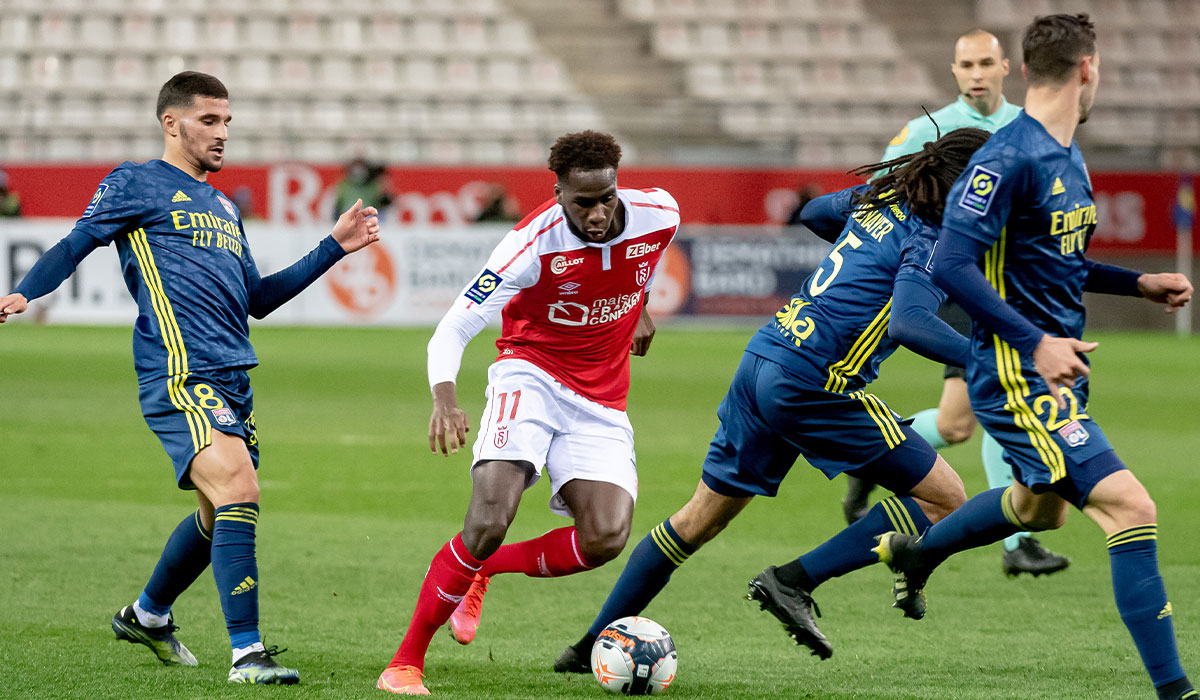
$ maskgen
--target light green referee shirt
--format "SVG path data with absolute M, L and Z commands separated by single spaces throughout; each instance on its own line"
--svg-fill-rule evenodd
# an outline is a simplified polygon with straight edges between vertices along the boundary
M 990 116 L 983 116 L 973 108 L 960 96 L 956 101 L 932 114 L 942 135 L 959 128 L 972 127 L 982 129 L 992 133 L 1006 125 L 1018 116 L 1023 109 L 1008 102 L 1002 97 L 1000 108 Z M 936 140 L 937 130 L 929 118 L 923 115 L 909 121 L 889 144 L 883 156 L 884 162 L 920 150 L 926 142 Z

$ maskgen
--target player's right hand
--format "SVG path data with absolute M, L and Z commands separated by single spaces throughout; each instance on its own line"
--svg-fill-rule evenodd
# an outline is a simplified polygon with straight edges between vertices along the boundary
M 12 293 L 0 298 L 0 323 L 4 323 L 9 315 L 22 313 L 27 309 L 28 301 L 25 296 L 19 293 Z
M 439 450 L 444 455 L 458 452 L 460 447 L 465 447 L 466 435 L 470 429 L 466 413 L 458 408 L 454 392 L 455 388 L 453 382 L 444 382 L 434 386 L 433 409 L 429 429 L 429 443 L 431 451 L 436 454 Z
M 1060 386 L 1074 387 L 1076 378 L 1089 376 L 1089 368 L 1077 354 L 1092 351 L 1099 345 L 1095 342 L 1086 342 L 1078 339 L 1054 337 L 1047 334 L 1043 336 L 1033 353 L 1035 369 L 1045 382 L 1061 410 L 1067 410 L 1067 402 L 1060 390 Z

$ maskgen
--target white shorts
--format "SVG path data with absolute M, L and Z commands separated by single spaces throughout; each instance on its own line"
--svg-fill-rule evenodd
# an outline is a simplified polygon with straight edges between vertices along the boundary
M 531 363 L 517 358 L 492 363 L 488 373 L 487 402 L 473 448 L 474 466 L 486 460 L 524 461 L 533 465 L 535 472 L 525 487 L 533 486 L 546 469 L 551 481 L 550 510 L 568 517 L 572 515 L 559 493 L 564 484 L 574 479 L 580 479 L 612 483 L 626 490 L 636 503 L 637 479 L 632 427 L 625 412 L 605 406 L 580 396 Z

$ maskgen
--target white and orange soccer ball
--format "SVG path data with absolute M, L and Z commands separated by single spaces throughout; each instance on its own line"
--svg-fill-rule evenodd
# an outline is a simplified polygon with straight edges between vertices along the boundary
M 596 679 L 602 687 L 610 692 L 631 695 L 658 694 L 665 690 L 675 678 L 677 666 L 677 654 L 674 643 L 667 631 L 659 624 L 646 618 L 631 616 L 618 619 L 607 626 L 598 637 L 591 652 L 591 666 Z

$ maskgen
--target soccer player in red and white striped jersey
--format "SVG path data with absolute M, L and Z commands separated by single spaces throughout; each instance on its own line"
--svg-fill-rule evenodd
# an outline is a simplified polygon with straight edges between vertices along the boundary
M 429 694 L 422 682 L 424 659 L 431 636 L 449 620 L 456 640 L 466 645 L 474 638 L 483 594 L 492 575 L 517 571 L 533 577 L 556 577 L 592 569 L 618 556 L 627 541 L 638 486 L 632 428 L 625 413 L 629 381 L 629 354 L 645 355 L 655 331 L 644 304 L 657 265 L 678 229 L 680 218 L 675 201 L 666 191 L 617 188 L 618 143 L 608 134 L 588 131 L 561 136 L 551 150 L 548 166 L 557 176 L 554 198 L 526 217 L 508 234 L 440 322 L 429 344 L 428 372 L 434 401 L 429 435 L 431 451 L 449 454 L 464 446 L 469 421 L 457 403 L 455 383 L 464 347 L 500 311 L 503 322 L 498 358 L 489 370 L 487 402 L 473 449 L 473 490 L 463 529 L 438 551 L 424 580 L 411 623 L 397 654 L 378 680 L 377 687 L 397 694 Z M 574 526 L 556 529 L 532 540 L 501 546 L 522 494 L 545 473 L 551 480 L 551 511 L 574 518 Z

